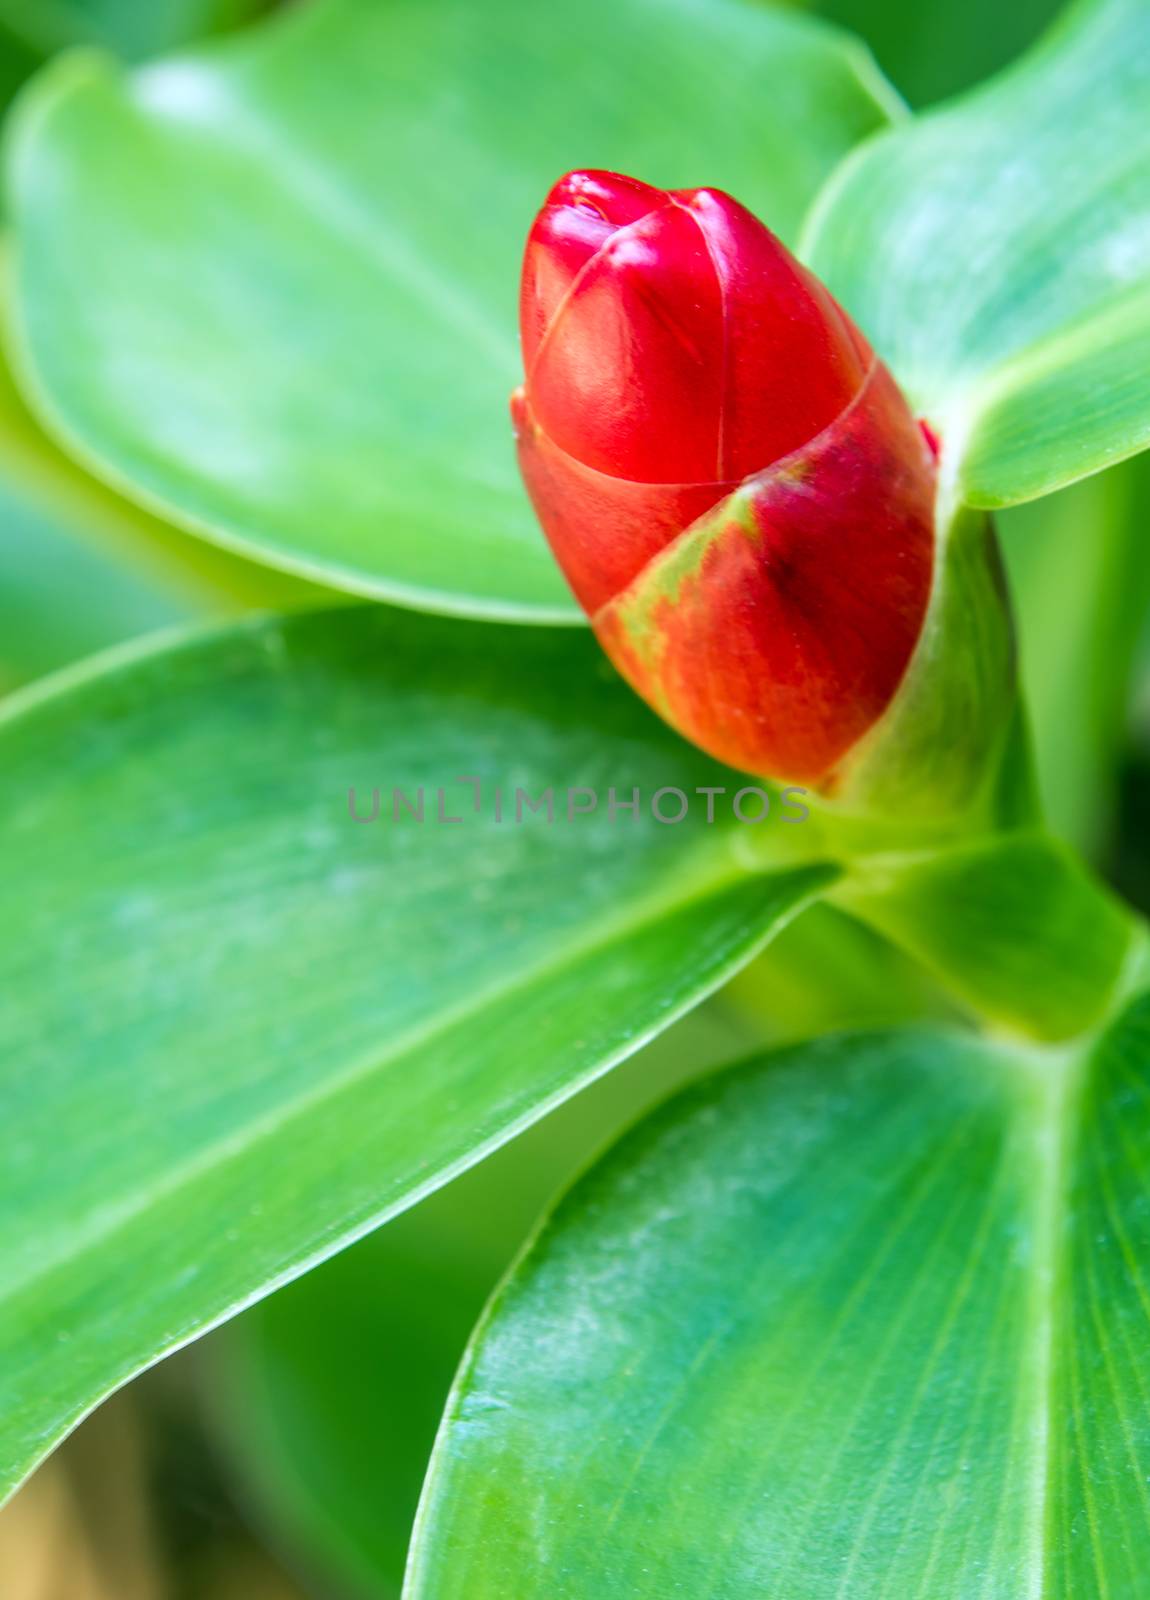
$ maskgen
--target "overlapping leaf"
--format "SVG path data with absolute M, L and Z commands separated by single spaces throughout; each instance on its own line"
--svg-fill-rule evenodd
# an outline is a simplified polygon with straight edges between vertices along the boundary
M 1080 0 L 1044 41 L 1016 66 L 983 88 L 874 141 L 847 162 L 818 203 L 805 237 L 805 254 L 860 321 L 919 406 L 938 426 L 958 466 L 963 493 L 972 504 L 993 507 L 1033 498 L 1143 448 L 1150 440 L 1150 120 L 1150 7 L 1145 0 Z
M 518 484 L 506 406 L 518 373 L 516 302 L 520 250 L 532 217 L 557 175 L 574 165 L 619 167 L 660 183 L 726 185 L 791 235 L 816 188 L 850 146 L 881 123 L 894 102 L 861 47 L 820 24 L 742 0 L 589 0 L 575 8 L 523 0 L 319 1 L 247 37 L 126 77 L 93 55 L 66 59 L 28 96 L 12 146 L 11 193 L 18 238 L 18 333 L 30 387 L 45 415 L 95 467 L 195 530 L 268 561 L 357 590 L 439 610 L 574 618 L 575 612 Z
M 736 1059 L 757 1043 L 757 1030 L 718 1002 L 697 1008 L 651 1045 L 416 1208 L 248 1311 L 215 1337 L 209 1347 L 218 1434 L 276 1540 L 317 1580 L 324 1573 L 357 1596 L 393 1600 L 398 1595 L 419 1494 L 438 1425 L 462 1353 L 483 1305 L 547 1204 L 626 1125 L 700 1070 Z M 760 961 L 788 940 L 811 911 L 773 942 Z
M 6 366 L 0 362 L 0 693 L 125 639 L 200 616 L 259 605 L 288 607 L 322 599 L 324 591 L 196 540 L 149 515 L 89 475 L 47 438 L 25 407 Z
M 356 608 L 260 622 L 113 663 L 103 672 L 12 703 L 0 723 L 0 839 L 5 913 L 0 918 L 0 1086 L 4 1131 L 0 1203 L 0 1482 L 11 1485 L 95 1401 L 126 1377 L 474 1161 L 631 1050 L 715 985 L 832 874 L 820 868 L 748 874 L 728 824 L 708 824 L 700 801 L 681 825 L 660 825 L 648 809 L 653 790 L 727 781 L 606 676 L 592 642 L 578 633 L 473 626 Z M 599 790 L 599 809 L 567 821 L 567 788 Z M 555 823 L 515 799 L 558 791 Z M 357 825 L 348 813 L 351 787 L 363 816 L 380 790 L 380 821 Z M 609 788 L 625 801 L 641 789 L 642 814 L 610 813 Z M 426 807 L 422 823 L 393 805 L 394 787 Z M 484 785 L 478 813 L 464 775 Z
M 644 1123 L 572 1192 L 493 1305 L 461 1375 L 438 1444 L 405 1593 L 413 1600 L 598 1599 L 605 1594 L 875 1600 L 880 1596 L 1138 1595 L 1144 1587 L 1143 1552 L 1150 1533 L 1150 1433 L 1144 1387 L 1150 1332 L 1146 1191 L 1150 1070 L 1150 999 L 1145 999 L 1091 1051 L 1024 1054 L 957 1035 L 916 1031 L 822 1041 L 713 1079 Z

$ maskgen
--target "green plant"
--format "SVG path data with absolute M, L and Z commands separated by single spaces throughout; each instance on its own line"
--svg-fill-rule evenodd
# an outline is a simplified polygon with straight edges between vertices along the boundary
M 0 1477 L 11 1487 L 109 1390 L 479 1162 L 698 1004 L 796 918 L 816 918 L 831 985 L 843 927 L 866 924 L 865 970 L 888 973 L 887 940 L 947 991 L 962 1017 L 932 1024 L 906 982 L 907 1026 L 805 1041 L 702 1082 L 646 1119 L 574 1186 L 487 1307 L 451 1395 L 425 1489 L 404 1592 L 414 1597 L 665 1595 L 1141 1595 L 1148 1523 L 1146 1107 L 1150 1067 L 1150 967 L 1144 923 L 1046 828 L 1021 708 L 974 805 L 941 815 L 910 800 L 929 785 L 931 697 L 920 700 L 914 762 L 864 815 L 818 806 L 802 828 L 607 815 L 495 817 L 493 794 L 730 787 L 731 774 L 664 727 L 614 675 L 582 631 L 515 478 L 505 404 L 518 375 L 513 296 L 522 241 L 547 184 L 573 165 L 639 172 L 658 185 L 719 184 L 755 208 L 827 282 L 943 441 L 935 539 L 962 565 L 991 513 L 1095 474 L 1150 444 L 1150 9 L 1145 0 L 1082 0 L 1017 67 L 946 108 L 911 119 L 856 42 L 803 16 L 737 0 L 585 0 L 578 8 L 325 0 L 131 76 L 84 52 L 50 65 L 20 103 L 8 144 L 16 385 L 59 444 L 32 447 L 180 565 L 200 548 L 259 592 L 258 565 L 391 605 L 330 605 L 128 647 L 10 698 L 0 712 L 5 1229 L 0 1249 Z M 1088 640 L 1121 693 L 1135 622 Z

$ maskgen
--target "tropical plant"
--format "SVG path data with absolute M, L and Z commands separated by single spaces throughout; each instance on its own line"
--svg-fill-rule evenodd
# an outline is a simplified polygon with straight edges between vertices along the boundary
M 890 984 L 892 1024 L 765 1047 L 660 1105 L 585 1171 L 521 1253 L 473 1332 L 433 1449 L 404 1583 L 409 1600 L 628 1596 L 1143 1596 L 1150 1521 L 1146 1354 L 1150 1347 L 1150 946 L 1142 919 L 1047 822 L 1042 788 L 1065 773 L 1071 828 L 1088 838 L 1092 762 L 1111 761 L 1149 583 L 1121 518 L 1058 500 L 1092 625 L 1059 593 L 1042 637 L 1020 593 L 1022 658 L 1060 658 L 1083 742 L 1048 765 L 1061 708 L 1045 699 L 1035 735 L 1014 668 L 992 516 L 1108 470 L 1150 442 L 1150 3 L 1080 0 L 1017 65 L 947 105 L 912 117 L 856 40 L 806 15 L 746 1 L 317 0 L 228 37 L 128 72 L 88 50 L 59 56 L 22 93 L 8 134 L 12 387 L 2 432 L 20 472 L 194 589 L 285 606 L 127 643 L 9 695 L 0 709 L 0 1057 L 3 1061 L 0 1478 L 10 1490 L 111 1390 L 449 1183 L 484 1200 L 480 1166 L 734 978 L 747 1014 L 785 1011 L 786 970 L 760 955 L 791 923 L 825 1010 L 840 983 Z M 702 504 L 648 493 L 691 442 L 667 356 L 620 455 L 617 408 L 630 392 L 599 342 L 587 394 L 569 350 L 516 401 L 522 465 L 549 538 L 628 688 L 585 629 L 518 479 L 506 401 L 521 379 L 514 306 L 524 241 L 553 182 L 570 170 L 643 180 L 594 194 L 605 228 L 666 189 L 713 186 L 739 270 L 783 271 L 756 218 L 793 249 L 787 317 L 808 294 L 840 364 L 822 415 L 807 355 L 757 355 L 752 388 L 793 425 L 752 461 L 727 438 Z M 358 1582 L 387 1593 L 398 1535 L 372 1542 L 371 1514 L 318 1515 L 314 1480 L 265 1472 Z M 714 574 L 783 522 L 796 563 L 821 539 L 815 577 L 771 569 L 774 637 L 739 630 L 753 601 Z M 865 393 L 867 433 L 826 466 L 814 446 Z M 135 636 L 157 603 L 117 589 L 115 633 Z M 489 1269 L 464 1260 L 454 1318 L 470 1321 Z M 609 564 L 659 520 L 660 534 L 601 591 Z M 79 622 L 99 581 L 83 568 L 64 598 Z M 637 336 L 632 385 L 652 371 L 654 335 Z M 555 312 L 529 273 L 525 317 Z

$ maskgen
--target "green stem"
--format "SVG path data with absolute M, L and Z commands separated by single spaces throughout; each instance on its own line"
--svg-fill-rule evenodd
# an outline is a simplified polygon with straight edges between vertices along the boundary
M 1049 1043 L 1071 1040 L 1105 1024 L 1138 987 L 1150 983 L 1150 934 L 1143 920 L 1047 829 L 1036 779 L 1032 744 L 1020 698 L 1006 737 L 971 808 L 945 836 L 909 829 L 900 848 L 893 845 L 887 821 L 881 829 L 827 819 L 826 836 L 847 870 L 834 895 L 836 901 L 918 960 L 988 1026 Z
M 1043 1041 L 1069 1040 L 1102 1025 L 1141 983 L 1150 982 L 1150 941 L 1144 923 L 1112 893 L 1060 842 L 1036 828 L 994 834 L 946 849 L 911 855 L 857 857 L 831 898 L 916 958 L 989 1025 Z
M 822 806 L 787 841 L 789 854 L 802 861 L 834 860 L 843 873 L 827 897 L 917 960 L 987 1027 L 1046 1042 L 1069 1041 L 1102 1025 L 1139 985 L 1150 985 L 1150 935 L 1142 920 L 1045 827 L 1033 779 L 1028 736 L 1020 711 L 981 791 L 963 814 L 926 822 L 890 815 L 846 816 Z M 778 835 L 771 843 L 772 865 L 778 866 Z

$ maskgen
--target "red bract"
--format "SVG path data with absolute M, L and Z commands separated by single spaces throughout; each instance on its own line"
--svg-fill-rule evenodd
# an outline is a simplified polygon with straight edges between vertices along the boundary
M 554 187 L 531 232 L 524 265 L 520 320 L 527 381 L 512 399 L 521 467 L 541 523 L 572 588 L 616 666 L 665 718 L 714 756 L 765 776 L 832 786 L 846 756 L 883 714 L 898 689 L 923 628 L 934 566 L 934 457 L 892 378 L 832 296 L 749 211 L 715 189 L 664 191 L 616 174 L 572 173 Z

